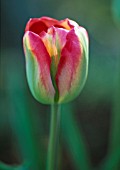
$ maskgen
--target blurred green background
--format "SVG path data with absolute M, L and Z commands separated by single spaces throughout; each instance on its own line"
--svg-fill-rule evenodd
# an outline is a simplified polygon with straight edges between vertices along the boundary
M 32 97 L 27 84 L 25 70 L 25 60 L 22 45 L 22 39 L 24 32 L 25 25 L 30 18 L 45 16 L 49 16 L 60 20 L 67 17 L 74 20 L 87 29 L 89 34 L 90 42 L 89 75 L 85 86 L 82 92 L 78 98 L 72 102 L 62 106 L 60 139 L 59 152 L 59 170 L 87 170 L 91 169 L 102 170 L 120 170 L 120 0 L 71 0 L 23 0 L 19 1 L 15 0 L 1 0 L 1 46 L 0 69 L 0 154 L 0 160 L 5 163 L 11 165 L 23 165 L 15 169 L 24 170 L 45 170 L 46 159 L 47 155 L 47 150 L 49 135 L 50 113 L 50 107 L 39 103 Z M 5 170 L 5 166 L 1 164 L 1 170 Z

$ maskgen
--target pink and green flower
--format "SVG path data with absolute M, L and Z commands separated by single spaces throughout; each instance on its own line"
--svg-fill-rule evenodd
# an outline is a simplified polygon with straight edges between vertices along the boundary
M 72 100 L 79 95 L 85 83 L 87 77 L 88 69 L 88 36 L 87 32 L 83 27 L 79 26 L 76 22 L 69 19 L 65 19 L 60 21 L 47 17 L 43 17 L 39 18 L 35 18 L 29 20 L 26 26 L 25 33 L 23 39 L 24 50 L 26 58 L 26 70 L 28 83 L 31 91 L 34 97 L 40 102 L 45 104 L 60 103 L 64 103 Z

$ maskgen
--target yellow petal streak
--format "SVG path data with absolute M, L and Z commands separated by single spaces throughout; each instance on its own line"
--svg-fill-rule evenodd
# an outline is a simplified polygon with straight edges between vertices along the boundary
M 49 29 L 45 36 L 43 37 L 42 38 L 42 39 L 47 50 L 51 58 L 54 57 L 54 61 L 56 66 L 58 65 L 59 59 L 58 55 L 59 47 L 58 38 L 56 37 L 58 37 L 56 33 L 53 33 L 54 30 L 53 29 Z

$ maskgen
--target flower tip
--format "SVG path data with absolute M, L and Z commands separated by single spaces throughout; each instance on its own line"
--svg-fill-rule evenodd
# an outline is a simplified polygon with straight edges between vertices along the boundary
M 30 40 L 33 33 L 31 31 L 27 31 L 27 33 L 26 31 L 23 37 L 23 44 L 24 46 L 27 45 L 27 47 L 30 51 L 31 49 L 30 44 Z
M 88 40 L 89 38 L 88 33 L 86 29 L 84 27 L 80 26 L 79 26 L 81 30 L 81 31 L 87 38 Z
M 23 37 L 23 43 L 27 38 L 28 36 L 29 38 L 29 32 L 31 31 L 26 31 Z

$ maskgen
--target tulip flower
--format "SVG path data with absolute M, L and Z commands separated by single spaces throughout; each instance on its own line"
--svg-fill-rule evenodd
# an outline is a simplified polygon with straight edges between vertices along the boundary
M 42 17 L 40 18 L 34 18 L 29 20 L 26 26 L 24 35 L 23 40 L 24 49 L 26 61 L 26 70 L 28 83 L 31 91 L 34 97 L 40 102 L 46 104 L 58 103 L 63 103 L 68 102 L 72 100 L 79 95 L 85 83 L 87 77 L 88 69 L 88 36 L 87 32 L 83 27 L 79 26 L 76 22 L 69 19 L 68 18 L 60 21 L 47 17 Z
M 44 104 L 51 104 L 51 117 L 50 136 L 48 149 L 47 170 L 54 170 L 56 169 L 58 141 L 59 134 L 60 114 L 60 104 L 63 103 L 68 102 L 72 100 L 79 95 L 85 83 L 87 77 L 88 69 L 88 36 L 87 32 L 83 27 L 79 26 L 76 22 L 69 19 L 68 18 L 63 20 L 59 21 L 55 19 L 47 17 L 42 17 L 40 18 L 30 19 L 27 24 L 25 29 L 25 33 L 23 38 L 23 42 L 24 50 L 26 61 L 26 70 L 29 87 L 34 97 L 40 102 Z

